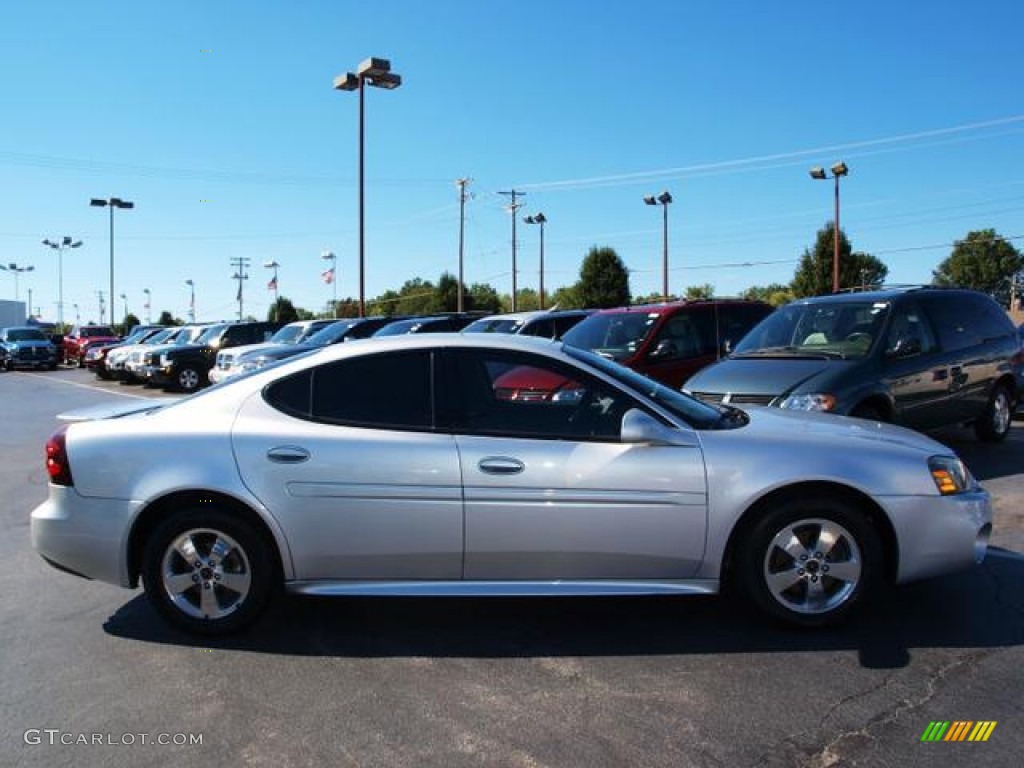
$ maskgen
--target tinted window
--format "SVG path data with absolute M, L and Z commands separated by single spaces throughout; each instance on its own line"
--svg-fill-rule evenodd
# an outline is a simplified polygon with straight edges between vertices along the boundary
M 432 399 L 432 368 L 430 350 L 416 350 L 406 352 L 381 354 L 342 360 L 314 369 L 311 412 L 313 420 L 346 425 L 402 429 L 425 429 L 433 426 Z
M 454 373 L 449 389 L 458 394 L 452 401 L 451 418 L 457 431 L 466 433 L 549 439 L 619 439 L 622 415 L 636 403 L 625 394 L 567 365 L 543 357 L 521 353 L 492 350 L 458 350 L 450 354 Z
M 924 303 L 935 327 L 940 345 L 944 351 L 955 351 L 979 345 L 982 341 L 983 335 L 981 331 L 982 320 L 974 314 L 978 308 L 965 301 L 956 301 L 953 295 L 947 297 L 937 296 L 928 297 Z
M 899 355 L 901 351 L 915 348 L 924 353 L 934 352 L 937 348 L 937 343 L 927 318 L 923 315 L 915 302 L 903 302 L 894 310 L 886 341 L 886 353 L 892 355 Z
M 565 344 L 582 349 L 591 350 L 616 360 L 623 360 L 632 356 L 650 334 L 660 316 L 658 312 L 637 312 L 611 312 L 592 315 L 567 332 L 563 338 Z
M 532 323 L 528 323 L 520 332 L 525 335 L 547 338 L 556 338 L 555 321 L 551 318 L 541 318 Z
M 273 407 L 287 414 L 301 418 L 310 418 L 312 397 L 312 370 L 306 370 L 272 383 L 265 389 L 264 396 L 267 402 Z
M 980 333 L 984 340 L 1001 338 L 1014 333 L 1014 328 L 1005 311 L 994 301 L 985 296 L 979 295 L 967 296 L 967 305 L 971 313 L 977 320 Z

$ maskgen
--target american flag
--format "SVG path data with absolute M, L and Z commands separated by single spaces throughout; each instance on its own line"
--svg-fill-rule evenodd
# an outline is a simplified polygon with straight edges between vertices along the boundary
M 335 275 L 334 274 L 334 269 L 333 267 L 321 273 L 321 277 L 326 284 L 330 284 L 333 283 Z
M 277 277 L 275 276 L 268 282 L 267 287 L 268 290 L 275 291 L 277 290 Z

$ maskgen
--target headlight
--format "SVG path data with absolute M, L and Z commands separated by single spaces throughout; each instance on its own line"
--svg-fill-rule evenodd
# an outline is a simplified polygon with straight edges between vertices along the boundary
M 792 395 L 786 398 L 779 406 L 784 409 L 803 411 L 820 411 L 825 412 L 830 411 L 836 406 L 836 399 L 833 395 L 827 394 L 804 394 L 800 395 Z
M 267 360 L 263 358 L 258 358 L 250 360 L 246 360 L 240 363 L 237 367 L 242 372 L 247 372 L 260 369 L 266 365 Z
M 928 459 L 928 466 L 939 493 L 943 495 L 952 495 L 972 489 L 974 485 L 974 480 L 966 466 L 960 459 L 952 456 L 933 456 Z

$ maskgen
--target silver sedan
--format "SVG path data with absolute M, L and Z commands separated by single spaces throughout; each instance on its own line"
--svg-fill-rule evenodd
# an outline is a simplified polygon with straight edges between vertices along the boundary
M 134 588 L 141 581 L 158 612 L 178 628 L 209 634 L 237 631 L 259 617 L 279 591 L 315 595 L 554 595 L 709 594 L 726 590 L 776 618 L 809 627 L 839 620 L 886 586 L 970 567 L 983 559 L 991 526 L 990 498 L 950 449 L 914 432 L 888 425 L 830 416 L 706 405 L 598 356 L 548 341 L 490 335 L 411 335 L 330 346 L 174 403 L 73 414 L 46 444 L 49 498 L 31 513 L 32 544 L 47 561 L 71 573 Z

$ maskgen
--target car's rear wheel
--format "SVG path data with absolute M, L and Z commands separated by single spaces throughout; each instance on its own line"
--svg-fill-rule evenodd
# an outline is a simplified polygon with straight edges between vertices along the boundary
M 186 366 L 179 371 L 175 378 L 175 382 L 178 389 L 185 392 L 192 392 L 199 388 L 202 381 L 201 373 L 195 368 L 190 366 Z
M 978 438 L 983 441 L 990 442 L 999 442 L 1005 439 L 1011 427 L 1012 415 L 1014 406 L 1011 394 L 1004 385 L 997 385 L 992 393 L 984 411 L 975 423 L 975 431 Z
M 266 608 L 272 595 L 275 576 L 274 561 L 269 547 L 262 536 L 245 522 L 219 511 L 202 509 L 183 512 L 167 520 L 157 528 L 148 541 L 143 556 L 143 577 L 146 594 L 158 612 L 172 625 L 189 632 L 211 635 L 224 634 L 240 630 L 256 619 Z
M 874 590 L 881 579 L 881 546 L 871 523 L 861 511 L 853 505 L 839 499 L 810 498 L 788 501 L 768 511 L 757 523 L 741 546 L 738 563 L 741 586 L 757 606 L 773 617 L 804 627 L 817 627 L 836 622 L 851 612 Z

